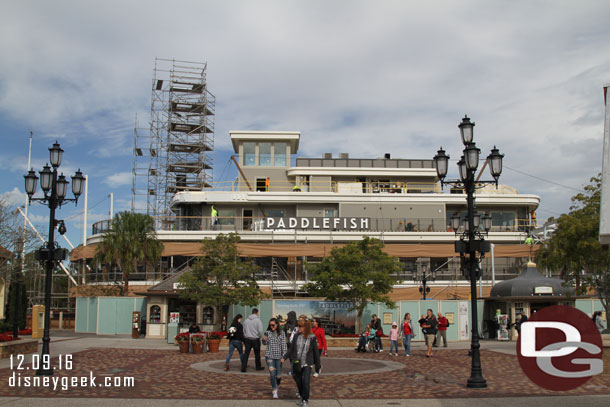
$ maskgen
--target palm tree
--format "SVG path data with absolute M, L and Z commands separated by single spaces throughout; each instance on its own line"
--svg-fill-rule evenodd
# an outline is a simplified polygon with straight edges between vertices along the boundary
M 103 234 L 102 239 L 96 250 L 95 258 L 105 264 L 116 264 L 123 274 L 124 282 L 124 295 L 128 295 L 130 273 L 137 271 L 138 264 L 142 262 L 146 265 L 158 262 L 161 257 L 163 245 L 156 237 L 154 227 L 154 220 L 147 215 L 129 212 L 122 212 L 116 214 L 112 220 L 110 229 Z

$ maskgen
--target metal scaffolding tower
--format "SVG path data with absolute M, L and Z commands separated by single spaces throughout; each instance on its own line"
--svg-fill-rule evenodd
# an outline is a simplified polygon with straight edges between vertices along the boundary
M 183 191 L 198 191 L 211 186 L 213 164 L 211 152 L 214 144 L 214 127 L 215 97 L 207 89 L 206 77 L 207 63 L 202 63 L 156 58 L 152 86 L 150 127 L 148 131 L 138 129 L 137 121 L 134 131 L 134 149 L 132 195 L 132 211 L 137 208 L 139 200 L 146 196 L 146 212 L 155 218 L 158 229 L 170 230 L 172 226 L 170 207 L 170 202 L 175 193 Z

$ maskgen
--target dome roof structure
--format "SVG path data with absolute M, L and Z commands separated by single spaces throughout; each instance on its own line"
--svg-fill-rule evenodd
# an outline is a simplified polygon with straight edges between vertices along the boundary
M 524 270 L 518 277 L 498 283 L 493 287 L 490 294 L 490 298 L 523 297 L 560 297 L 575 296 L 575 290 L 571 287 L 565 287 L 562 285 L 563 281 L 556 278 L 549 278 L 542 275 L 537 269 L 535 263 L 529 262 Z

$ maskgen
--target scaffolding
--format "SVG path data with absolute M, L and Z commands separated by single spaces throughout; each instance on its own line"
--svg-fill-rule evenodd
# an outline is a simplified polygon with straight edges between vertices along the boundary
M 172 230 L 170 218 L 170 202 L 175 193 L 183 191 L 200 191 L 212 184 L 214 132 L 215 98 L 207 89 L 206 77 L 207 63 L 202 63 L 156 58 L 152 84 L 150 127 L 148 131 L 138 128 L 137 119 L 134 132 L 132 199 L 132 210 L 136 210 L 139 202 L 146 196 L 146 212 L 155 218 L 157 229 Z

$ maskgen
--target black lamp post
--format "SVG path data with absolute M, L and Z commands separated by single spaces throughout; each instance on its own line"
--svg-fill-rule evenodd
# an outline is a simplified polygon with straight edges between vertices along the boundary
M 58 176 L 58 169 L 61 164 L 63 151 L 57 141 L 50 149 L 50 160 L 53 170 L 46 164 L 40 172 L 40 183 L 45 197 L 39 198 L 32 198 L 36 191 L 36 185 L 39 178 L 32 168 L 25 177 L 25 189 L 30 202 L 37 201 L 45 203 L 50 208 L 49 225 L 49 235 L 47 244 L 38 250 L 36 254 L 37 259 L 46 262 L 45 299 L 45 309 L 43 343 L 40 366 L 36 373 L 38 375 L 53 375 L 53 369 L 50 364 L 49 346 L 50 338 L 49 334 L 52 280 L 52 273 L 56 263 L 66 258 L 66 250 L 56 247 L 54 239 L 54 230 L 57 225 L 61 234 L 67 232 L 63 220 L 55 220 L 55 210 L 66 202 L 77 202 L 78 198 L 82 193 L 84 177 L 79 169 L 72 178 L 72 185 L 73 199 L 66 198 L 67 187 L 69 183 L 63 173 Z
M 460 179 L 444 181 L 447 174 L 449 157 L 441 147 L 434 158 L 434 162 L 441 185 L 448 184 L 465 192 L 467 201 L 467 215 L 460 232 L 461 218 L 456 214 L 451 219 L 451 225 L 459 240 L 455 242 L 455 251 L 460 253 L 462 259 L 463 271 L 470 279 L 471 285 L 471 307 L 472 319 L 471 354 L 472 358 L 471 375 L 467 383 L 467 387 L 480 389 L 487 388 L 487 384 L 482 375 L 478 329 L 476 283 L 481 274 L 479 262 L 490 249 L 489 241 L 485 241 L 484 237 L 491 228 L 493 219 L 487 214 L 483 216 L 475 212 L 475 190 L 482 187 L 486 184 L 498 184 L 498 179 L 502 171 L 502 160 L 504 156 L 494 147 L 487 158 L 493 181 L 485 181 L 475 180 L 475 174 L 478 166 L 480 150 L 476 146 L 473 140 L 473 128 L 475 124 L 466 115 L 459 126 L 463 143 L 465 147 L 461 158 L 458 163 Z M 483 230 L 481 230 L 481 219 L 483 223 Z
M 426 263 L 421 263 L 419 272 L 416 270 L 413 274 L 414 283 L 421 282 L 421 286 L 419 288 L 419 292 L 423 294 L 423 300 L 426 300 L 426 295 L 430 292 L 430 288 L 427 284 L 431 281 L 434 281 L 436 277 L 436 271 L 431 269 L 429 271 Z

